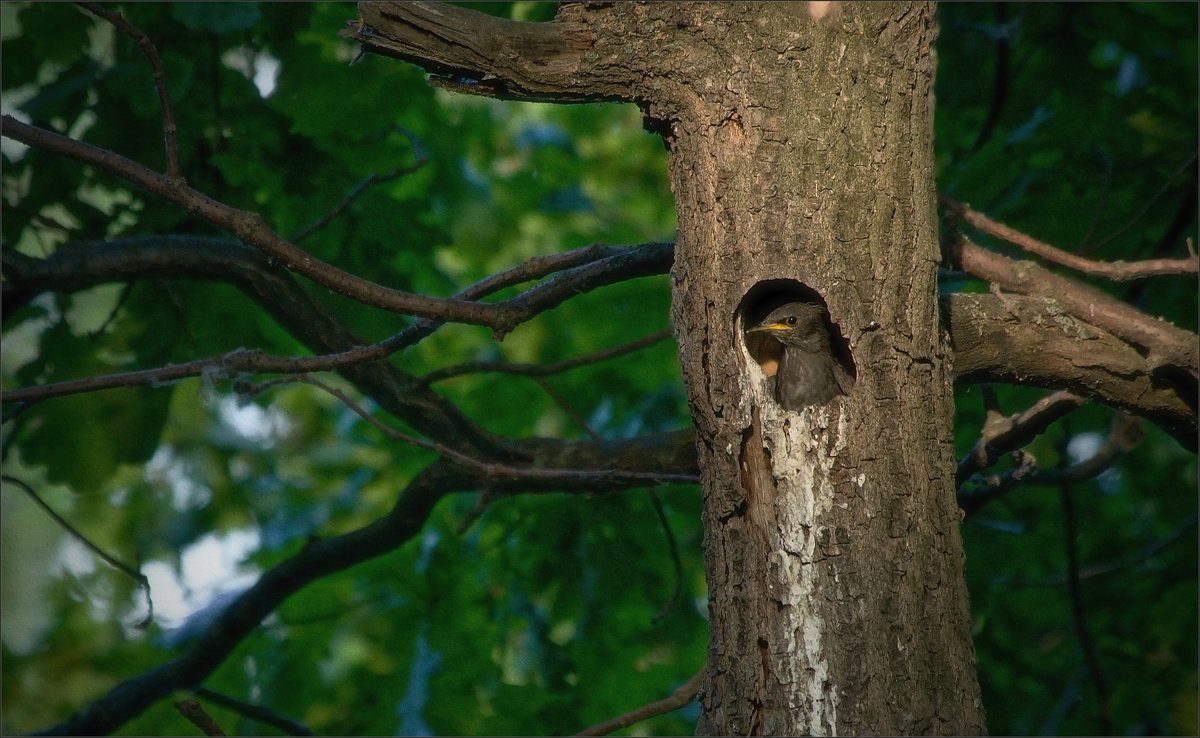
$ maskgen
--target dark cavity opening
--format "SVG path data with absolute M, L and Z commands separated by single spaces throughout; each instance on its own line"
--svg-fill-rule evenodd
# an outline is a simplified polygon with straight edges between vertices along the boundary
M 748 352 L 769 379 L 773 396 L 785 409 L 798 410 L 811 405 L 825 404 L 836 396 L 849 394 L 858 375 L 849 345 L 840 328 L 831 319 L 825 300 L 815 290 L 794 280 L 780 279 L 761 282 L 749 290 L 739 305 L 740 327 Z

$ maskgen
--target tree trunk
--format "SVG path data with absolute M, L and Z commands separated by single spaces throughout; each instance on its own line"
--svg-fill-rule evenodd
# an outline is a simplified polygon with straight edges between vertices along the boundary
M 938 261 L 932 143 L 933 5 L 813 3 L 563 3 L 554 23 L 522 24 L 424 3 L 360 3 L 361 18 L 345 33 L 373 51 L 421 63 L 442 88 L 502 98 L 578 102 L 606 99 L 636 101 L 671 148 L 670 165 L 679 218 L 672 309 L 689 401 L 697 431 L 711 616 L 709 672 L 698 731 L 727 734 L 961 734 L 983 732 L 954 492 L 952 401 L 947 342 L 939 325 L 935 272 Z M 742 331 L 773 306 L 800 297 L 826 303 L 858 380 L 850 393 L 825 406 L 785 412 L 777 403 Z
M 677 15 L 705 38 L 675 60 L 690 93 L 671 115 L 671 173 L 679 216 L 672 311 L 690 404 L 698 432 L 711 620 L 710 662 L 699 732 L 722 734 L 980 734 L 984 729 L 970 632 L 953 474 L 952 396 L 946 341 L 939 324 L 935 269 L 939 261 L 933 170 L 933 7 L 926 4 L 809 5 L 677 7 Z M 848 397 L 796 413 L 780 409 L 743 336 L 751 315 L 785 298 L 822 298 L 851 350 L 858 382 Z

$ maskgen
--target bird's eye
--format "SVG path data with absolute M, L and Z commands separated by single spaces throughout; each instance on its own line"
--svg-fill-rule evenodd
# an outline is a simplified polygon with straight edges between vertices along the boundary
M 788 316 L 785 321 L 788 326 L 795 326 L 797 323 L 797 318 L 794 316 Z

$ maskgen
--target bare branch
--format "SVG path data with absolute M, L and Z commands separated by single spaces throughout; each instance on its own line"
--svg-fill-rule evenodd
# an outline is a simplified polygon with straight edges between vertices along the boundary
M 501 336 L 529 317 L 530 312 L 519 305 L 490 305 L 453 299 L 436 298 L 386 287 L 341 270 L 304 252 L 269 228 L 258 213 L 236 209 L 215 200 L 177 180 L 166 178 L 133 161 L 106 150 L 20 121 L 7 114 L 0 117 L 0 133 L 20 142 L 69 157 L 113 173 L 150 192 L 186 208 L 188 212 L 231 232 L 241 241 L 256 248 L 295 271 L 333 291 L 369 305 L 394 312 L 421 316 L 426 318 L 489 326 Z M 553 291 L 550 285 L 543 285 L 545 293 Z M 568 295 L 561 294 L 558 301 L 565 300 Z
M 981 487 L 972 491 L 959 491 L 958 502 L 967 515 L 971 515 L 984 505 L 1006 494 L 1018 485 L 1056 486 L 1064 482 L 1076 482 L 1093 478 L 1109 468 L 1116 458 L 1135 447 L 1143 437 L 1139 419 L 1119 412 L 1113 419 L 1108 436 L 1102 447 L 1091 457 L 1074 465 L 1060 469 L 1038 469 L 1032 457 L 1025 458 L 1016 468 L 1002 474 L 993 475 L 980 479 Z
M 97 244 L 90 248 L 58 253 L 46 260 L 38 260 L 6 250 L 4 255 L 9 281 L 4 282 L 6 312 L 38 291 L 53 286 L 63 290 L 78 289 L 115 278 L 133 279 L 136 274 L 168 271 L 175 256 L 178 276 L 220 277 L 261 291 L 264 285 L 250 274 L 229 270 L 229 260 L 238 258 L 237 245 L 215 239 L 165 239 L 156 249 L 142 250 L 141 239 L 114 241 L 106 249 Z M 442 323 L 419 321 L 408 328 L 380 342 L 333 353 L 307 357 L 269 355 L 259 350 L 238 349 L 221 355 L 158 368 L 94 376 L 35 387 L 17 388 L 0 393 L 5 402 L 33 402 L 69 394 L 176 381 L 209 373 L 230 377 L 240 372 L 288 374 L 331 370 L 379 360 L 419 341 Z M 522 322 L 570 297 L 606 283 L 620 281 L 669 263 L 671 244 L 649 244 L 641 247 L 621 248 L 596 245 L 546 257 L 539 257 L 487 278 L 457 294 L 456 300 L 476 299 L 496 290 L 579 263 L 592 268 L 575 267 L 564 274 L 565 279 L 539 291 L 530 290 L 501 304 L 515 307 Z M 116 259 L 112 251 L 126 244 L 145 258 Z M 643 347 L 639 346 L 612 348 L 610 356 Z M 242 263 L 242 269 L 263 270 L 267 265 Z M 264 299 L 259 302 L 277 311 L 278 300 Z M 560 371 L 588 361 L 565 361 Z M 205 249 L 196 248 L 192 241 L 205 243 Z M 174 258 L 164 253 L 174 249 Z
M 1120 281 L 1136 279 L 1152 276 L 1178 274 L 1194 274 L 1200 271 L 1200 260 L 1193 258 L 1165 259 L 1152 259 L 1134 262 L 1114 261 L 1099 262 L 1066 252 L 989 218 L 981 213 L 940 193 L 939 200 L 944 206 L 970 225 L 1048 260 L 1083 273 Z
M 154 607 L 149 580 L 146 576 L 136 569 L 122 562 L 103 550 L 63 518 L 41 498 L 29 484 L 20 479 L 7 475 L 1 475 L 0 479 L 21 488 L 38 506 L 72 536 L 108 564 L 136 582 L 145 595 L 147 602 L 147 615 L 135 627 L 142 628 L 148 626 L 153 620 Z
M 450 492 L 474 489 L 489 483 L 500 493 L 555 491 L 593 492 L 645 486 L 646 479 L 614 480 L 610 475 L 549 478 L 503 478 L 491 480 L 469 473 L 468 468 L 438 459 L 413 478 L 388 514 L 365 527 L 330 538 L 313 537 L 299 552 L 265 572 L 256 583 L 237 597 L 203 632 L 186 652 L 174 659 L 116 686 L 69 719 L 42 732 L 66 735 L 96 735 L 109 733 L 176 689 L 194 689 L 274 610 L 292 594 L 316 580 L 400 548 L 420 531 L 437 501 Z M 695 446 L 690 430 L 620 441 L 573 443 L 532 439 L 523 445 L 530 457 L 550 469 L 618 462 L 631 469 L 654 467 L 667 471 L 695 471 Z
M 1189 404 L 1188 389 L 1155 373 L 1147 358 L 1116 336 L 1067 314 L 1055 299 L 1007 295 L 1002 304 L 995 296 L 976 294 L 954 294 L 942 298 L 942 315 L 949 329 L 954 356 L 956 383 L 1002 382 L 1068 390 L 1073 393 L 1147 418 L 1174 436 L 1183 447 L 1195 450 L 1197 443 L 1197 414 L 1194 404 Z
M 372 361 L 423 340 L 443 323 L 421 319 L 391 337 L 372 345 L 360 340 L 277 267 L 271 267 L 263 256 L 231 240 L 185 236 L 128 238 L 59 252 L 42 261 L 4 249 L 4 313 L 8 315 L 41 290 L 68 292 L 111 281 L 127 281 L 149 276 L 211 279 L 231 282 L 271 313 L 288 330 L 319 354 L 313 357 L 275 357 L 242 352 L 233 363 L 247 361 L 246 370 L 313 372 L 337 368 L 392 412 L 411 423 L 429 419 L 425 410 L 414 416 L 391 400 L 411 398 L 411 389 L 393 398 L 380 382 L 396 368 Z M 1056 299 L 1005 294 L 1003 304 L 993 295 L 953 294 L 942 298 L 942 308 L 953 343 L 956 383 L 1003 382 L 1067 389 L 1077 394 L 1145 417 L 1164 428 L 1188 449 L 1196 449 L 1197 417 L 1186 386 L 1155 371 L 1145 356 L 1114 335 L 1075 318 Z M 565 269 L 553 284 L 546 283 L 499 304 L 520 307 L 522 319 L 532 317 L 581 291 L 632 277 L 665 272 L 673 261 L 671 243 L 652 243 L 630 248 L 596 245 L 536 258 L 484 279 L 456 294 L 457 299 L 478 299 L 494 291 Z M 227 354 L 207 359 L 210 371 L 222 372 L 232 358 Z M 1168 337 L 1190 334 L 1146 318 L 1155 330 L 1165 330 Z M 1003 256 L 997 272 L 1015 269 Z M 192 367 L 196 377 L 205 369 L 199 363 Z
M 1187 396 L 1196 397 L 1195 385 L 1200 371 L 1200 345 L 1195 334 L 1181 329 L 1160 319 L 1156 319 L 1100 291 L 1057 275 L 1032 262 L 1016 261 L 978 246 L 959 233 L 948 228 L 943 243 L 943 251 L 951 266 L 998 285 L 1006 290 L 1020 294 L 1051 298 L 1073 315 L 1143 348 L 1147 353 L 1147 363 L 1156 373 L 1162 371 L 1187 375 Z
M 427 385 L 450 378 L 473 373 L 493 372 L 535 377 L 543 377 L 583 366 L 600 362 L 634 352 L 669 338 L 672 334 L 671 329 L 665 329 L 639 339 L 607 349 L 548 365 L 539 365 L 503 362 L 469 362 L 430 372 L 422 378 L 422 383 Z
M 608 734 L 655 716 L 676 710 L 693 701 L 703 685 L 707 670 L 703 668 L 692 677 L 667 698 L 645 705 L 632 711 L 595 725 L 591 726 L 576 734 L 580 736 L 599 736 Z
M 227 735 L 196 700 L 186 699 L 176 701 L 174 705 L 177 711 L 186 719 L 194 725 L 206 736 L 223 736 Z
M 607 73 L 607 60 L 594 53 L 592 26 L 562 11 L 554 21 L 543 23 L 520 22 L 492 17 L 480 12 L 440 3 L 364 2 L 358 4 L 359 18 L 348 23 L 341 35 L 359 42 L 365 51 L 413 62 L 438 76 L 430 82 L 453 91 L 507 99 L 563 102 L 630 101 L 629 85 Z
M 265 707 L 240 700 L 204 687 L 200 687 L 193 690 L 193 694 L 239 714 L 245 717 L 277 728 L 287 735 L 305 736 L 312 735 L 311 730 L 305 725 Z
M 147 58 L 151 67 L 160 104 L 163 124 L 168 178 L 183 182 L 178 158 L 177 141 L 177 130 L 171 108 L 164 74 L 157 48 L 145 33 L 131 23 L 118 12 L 107 9 L 94 2 L 77 2 L 79 6 L 102 18 L 133 39 Z
M 1059 391 L 1044 397 L 1023 412 L 1006 418 L 989 419 L 981 431 L 981 435 L 971 451 L 958 464 L 956 476 L 956 486 L 960 487 L 975 473 L 990 466 L 1000 457 L 1029 443 L 1053 423 L 1084 403 L 1084 399 L 1066 391 Z
M 371 174 L 360 182 L 326 213 L 291 236 L 290 241 L 297 245 L 330 223 L 337 217 L 350 205 L 372 186 L 394 180 L 401 176 L 415 172 L 427 164 L 427 159 L 421 158 L 413 164 L 384 174 Z

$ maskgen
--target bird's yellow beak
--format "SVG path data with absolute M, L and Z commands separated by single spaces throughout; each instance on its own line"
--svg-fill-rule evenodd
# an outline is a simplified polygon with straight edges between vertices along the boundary
M 789 326 L 781 322 L 775 322 L 777 323 L 764 324 L 753 327 L 748 330 L 748 333 L 769 331 L 767 332 L 785 332 L 791 329 Z

